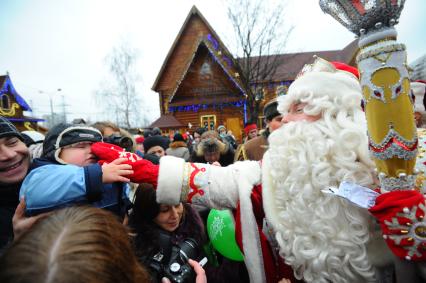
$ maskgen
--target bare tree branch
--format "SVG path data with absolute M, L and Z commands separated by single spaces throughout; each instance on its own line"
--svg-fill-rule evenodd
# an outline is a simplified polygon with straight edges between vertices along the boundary
M 250 118 L 249 119 L 253 121 L 258 120 L 260 101 L 255 92 L 260 91 L 255 86 L 272 80 L 276 72 L 279 65 L 283 63 L 278 56 L 273 56 L 283 53 L 290 35 L 293 29 L 289 24 L 284 22 L 285 16 L 285 3 L 281 2 L 279 5 L 271 4 L 271 0 L 228 0 L 228 17 L 234 29 L 237 52 L 233 55 L 237 58 L 236 62 L 242 74 L 241 78 L 248 95 L 247 100 Z
M 105 62 L 107 64 L 110 75 L 109 79 L 101 84 L 99 88 L 95 93 L 95 97 L 97 101 L 104 109 L 110 119 L 119 125 L 128 128 L 140 123 L 139 118 L 140 104 L 141 100 L 136 90 L 136 84 L 139 78 L 136 71 L 137 51 L 133 49 L 123 41 L 118 47 L 113 48 L 112 52 L 106 57 Z

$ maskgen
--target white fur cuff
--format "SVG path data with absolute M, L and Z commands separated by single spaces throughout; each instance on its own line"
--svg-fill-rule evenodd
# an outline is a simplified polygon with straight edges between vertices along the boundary
M 156 195 L 158 203 L 172 204 L 176 204 L 180 202 L 180 199 L 183 181 L 184 167 L 185 163 L 184 159 L 170 156 L 165 156 L 160 159 L 160 165 L 157 190 Z

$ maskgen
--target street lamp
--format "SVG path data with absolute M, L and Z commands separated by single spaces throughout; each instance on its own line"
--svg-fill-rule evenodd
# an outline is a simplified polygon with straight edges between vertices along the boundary
M 53 103 L 52 94 L 55 94 L 51 92 L 47 92 L 40 90 L 39 89 L 39 93 L 48 95 L 49 99 L 50 107 L 50 122 L 52 126 L 55 125 L 55 121 L 53 109 Z M 61 91 L 61 88 L 58 88 L 56 91 L 56 93 Z

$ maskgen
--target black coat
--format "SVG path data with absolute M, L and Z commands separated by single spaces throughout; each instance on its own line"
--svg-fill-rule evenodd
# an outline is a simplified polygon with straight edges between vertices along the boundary
M 8 185 L 0 185 L 0 255 L 4 249 L 13 239 L 13 232 L 12 219 L 16 208 L 19 203 L 19 191 L 21 183 L 16 184 Z

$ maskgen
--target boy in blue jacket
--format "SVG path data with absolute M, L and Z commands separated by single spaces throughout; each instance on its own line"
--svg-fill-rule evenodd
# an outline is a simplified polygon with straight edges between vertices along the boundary
M 121 163 L 127 159 L 123 158 L 118 159 L 108 164 L 99 165 L 96 158 L 91 151 L 91 143 L 102 141 L 102 135 L 97 129 L 86 126 L 62 123 L 53 127 L 47 134 L 43 144 L 43 153 L 41 158 L 34 160 L 30 172 L 25 179 L 20 189 L 20 198 L 24 197 L 26 204 L 26 215 L 30 216 L 62 207 L 78 204 L 90 204 L 96 207 L 103 208 L 123 217 L 130 203 L 127 196 L 129 187 L 126 183 L 130 181 L 126 176 L 133 173 L 131 165 Z

